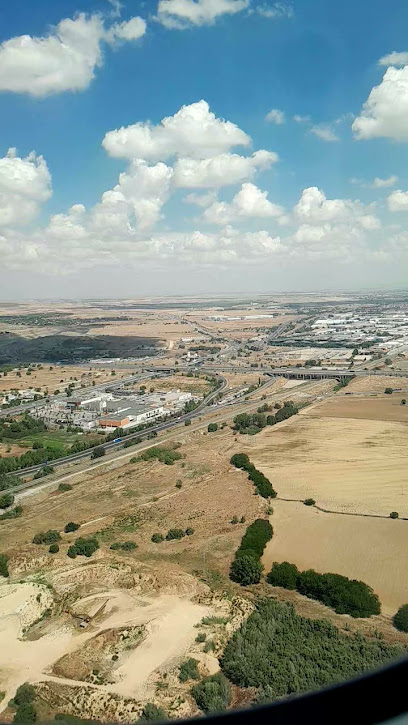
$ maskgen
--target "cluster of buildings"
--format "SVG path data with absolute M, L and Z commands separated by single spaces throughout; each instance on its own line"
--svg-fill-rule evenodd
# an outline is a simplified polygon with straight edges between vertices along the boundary
M 74 395 L 69 398 L 62 400 L 51 401 L 45 405 L 33 408 L 30 412 L 32 416 L 41 419 L 48 426 L 70 425 L 80 428 L 83 432 L 96 431 L 102 431 L 109 432 L 119 428 L 127 429 L 143 425 L 152 421 L 165 418 L 182 410 L 187 402 L 194 400 L 193 394 L 177 390 L 172 390 L 167 392 L 156 392 L 144 394 L 128 394 L 124 397 L 115 397 L 112 393 L 96 391 L 92 393 Z
M 357 346 L 370 342 L 370 351 L 374 352 L 403 351 L 408 347 L 408 311 L 400 310 L 385 310 L 377 313 L 367 311 L 362 313 L 350 312 L 343 314 L 333 314 L 316 320 L 312 325 L 312 335 L 318 341 L 353 344 Z

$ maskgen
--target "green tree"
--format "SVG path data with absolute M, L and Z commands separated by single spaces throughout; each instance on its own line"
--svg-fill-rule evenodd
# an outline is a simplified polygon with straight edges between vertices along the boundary
M 73 532 L 79 529 L 80 527 L 80 525 L 71 521 L 72 522 L 67 523 L 64 529 L 64 532 L 67 533 Z
M 389 387 L 386 387 L 384 391 L 385 394 L 392 394 L 393 392 L 393 388 Z
M 218 424 L 216 423 L 210 423 L 207 429 L 209 433 L 214 432 L 216 432 L 218 429 Z
M 103 446 L 98 446 L 93 449 L 91 456 L 92 459 L 96 459 L 105 456 L 106 454 L 105 448 L 101 447 Z
M 215 675 L 205 678 L 198 684 L 193 687 L 191 692 L 199 708 L 207 714 L 219 712 L 225 710 L 231 700 L 231 688 L 225 676 L 220 672 Z
M 9 493 L 5 494 L 0 496 L 0 509 L 6 509 L 13 505 L 15 499 L 13 494 Z
M 198 662 L 193 658 L 189 658 L 182 663 L 179 668 L 179 679 L 181 682 L 185 682 L 191 679 L 198 680 L 200 676 L 198 669 Z
M 185 535 L 185 531 L 181 529 L 174 528 L 169 530 L 166 535 L 166 540 L 180 539 L 184 537 Z
M 263 566 L 261 562 L 249 554 L 243 554 L 234 560 L 231 565 L 230 572 L 230 578 L 243 586 L 259 583 L 263 572 Z
M 15 704 L 19 706 L 25 704 L 33 702 L 36 693 L 34 687 L 30 684 L 26 682 L 19 686 L 13 699 Z
M 156 721 L 165 720 L 166 716 L 164 710 L 152 703 L 147 702 L 144 707 L 140 719 L 142 721 Z
M 0 576 L 7 578 L 9 577 L 8 564 L 8 556 L 4 554 L 0 554 Z
M 274 562 L 271 570 L 267 576 L 267 582 L 273 586 L 279 586 L 287 589 L 294 590 L 297 588 L 297 580 L 299 573 L 296 565 L 285 562 L 280 563 Z
M 394 626 L 399 630 L 404 632 L 408 632 L 408 604 L 402 605 L 394 616 L 393 621 Z
M 58 553 L 59 551 L 59 545 L 55 543 L 53 545 L 52 543 L 50 547 L 49 548 L 49 553 L 54 554 Z
M 390 516 L 391 519 L 395 519 L 399 518 L 399 513 L 395 511 L 392 511 L 389 516 Z
M 160 533 L 154 533 L 151 538 L 151 541 L 154 543 L 160 543 L 164 541 L 164 536 Z
M 34 706 L 30 703 L 25 703 L 20 705 L 17 710 L 14 716 L 13 723 L 31 723 L 36 722 L 37 718 L 37 714 Z

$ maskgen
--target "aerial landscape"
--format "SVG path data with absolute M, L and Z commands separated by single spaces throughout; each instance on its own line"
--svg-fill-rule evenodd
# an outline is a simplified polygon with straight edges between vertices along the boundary
M 62 723 L 88 725 L 188 719 L 255 708 L 273 723 L 276 709 L 338 685 L 403 666 L 408 654 L 408 274 L 408 51 L 405 44 L 408 6 L 401 0 L 353 2 L 246 0 L 68 0 L 23 0 L 0 7 L 0 678 L 0 723 Z M 382 700 L 401 709 L 381 686 Z M 365 714 L 359 723 L 383 722 Z M 280 722 L 310 722 L 304 715 Z

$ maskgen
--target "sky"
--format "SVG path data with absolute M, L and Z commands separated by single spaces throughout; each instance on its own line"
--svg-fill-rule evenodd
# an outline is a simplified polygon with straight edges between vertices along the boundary
M 403 0 L 342 1 L 204 0 L 18 0 L 0 5 L 0 300 L 251 293 L 322 290 L 399 289 L 408 285 L 408 4 Z

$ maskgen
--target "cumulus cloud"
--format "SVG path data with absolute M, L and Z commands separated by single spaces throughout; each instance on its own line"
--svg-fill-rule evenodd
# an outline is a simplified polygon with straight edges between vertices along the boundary
M 209 109 L 207 101 L 202 100 L 191 105 L 183 106 L 175 115 L 165 118 L 156 126 L 148 122 L 141 122 L 108 132 L 104 138 L 102 144 L 106 151 L 113 157 L 126 159 L 143 158 L 147 160 L 163 160 L 176 155 L 201 159 L 228 151 L 232 146 L 247 146 L 251 143 L 249 136 L 232 122 L 217 118 Z
M 400 52 L 394 51 L 384 56 L 378 61 L 379 65 L 384 66 L 401 66 L 408 65 L 408 52 Z
M 336 142 L 340 140 L 332 128 L 330 124 L 318 124 L 310 127 L 310 132 L 322 140 L 328 142 Z
M 249 7 L 249 0 L 159 0 L 157 12 L 156 20 L 169 29 L 177 29 L 181 30 L 194 26 L 210 25 L 214 23 L 218 17 L 225 15 L 232 15 L 240 12 Z
M 267 169 L 279 159 L 276 153 L 263 150 L 259 150 L 250 156 L 246 157 L 230 153 L 223 154 L 210 158 L 203 159 L 181 158 L 174 165 L 174 182 L 176 186 L 184 188 L 207 188 L 218 187 L 236 184 L 253 177 L 257 171 Z
M 17 226 L 23 226 L 33 220 L 38 213 L 41 204 L 49 199 L 52 195 L 51 182 L 51 177 L 46 163 L 42 156 L 37 156 L 33 151 L 25 158 L 18 157 L 16 149 L 10 148 L 6 156 L 0 159 L 0 227 Z
M 185 203 L 193 204 L 203 208 L 208 206 L 213 203 L 216 199 L 216 190 L 210 190 L 209 192 L 199 193 L 191 193 L 187 195 L 184 199 Z
M 400 141 L 408 140 L 408 126 L 407 122 L 408 112 L 408 65 L 401 68 L 389 67 L 386 71 L 380 84 L 372 89 L 367 100 L 364 104 L 361 113 L 353 122 L 352 129 L 357 139 L 371 139 L 377 137 L 384 137 Z
M 265 118 L 266 121 L 275 123 L 277 125 L 281 125 L 285 123 L 285 116 L 284 112 L 278 109 L 271 109 L 267 114 Z
M 380 225 L 379 220 L 371 212 L 371 208 L 364 207 L 360 202 L 346 199 L 327 199 L 323 191 L 315 187 L 310 187 L 303 190 L 301 197 L 294 209 L 294 213 L 301 223 L 309 225 L 320 225 L 326 223 L 332 223 L 353 222 L 366 229 L 378 229 Z
M 394 175 L 392 175 L 389 177 L 384 179 L 377 177 L 375 177 L 372 183 L 372 187 L 376 189 L 380 188 L 384 188 L 392 186 L 398 181 L 398 176 Z
M 408 211 L 408 193 L 401 190 L 396 190 L 388 196 L 387 202 L 389 210 L 393 212 L 398 211 Z
M 88 87 L 95 75 L 95 70 L 102 65 L 102 45 L 104 41 L 112 43 L 116 40 L 134 40 L 144 34 L 147 24 L 140 18 L 133 18 L 127 22 L 116 24 L 106 31 L 102 17 L 96 14 L 89 16 L 82 13 L 73 19 L 64 19 L 45 37 L 18 36 L 5 41 L 0 46 L 0 90 L 18 93 L 27 93 L 36 97 L 40 97 L 65 91 L 81 91 Z
M 204 213 L 203 218 L 208 222 L 223 225 L 251 218 L 275 218 L 283 215 L 284 211 L 282 207 L 273 203 L 267 199 L 267 192 L 261 191 L 258 187 L 251 183 L 244 183 L 239 191 L 234 197 L 231 203 L 216 201 L 208 207 Z

